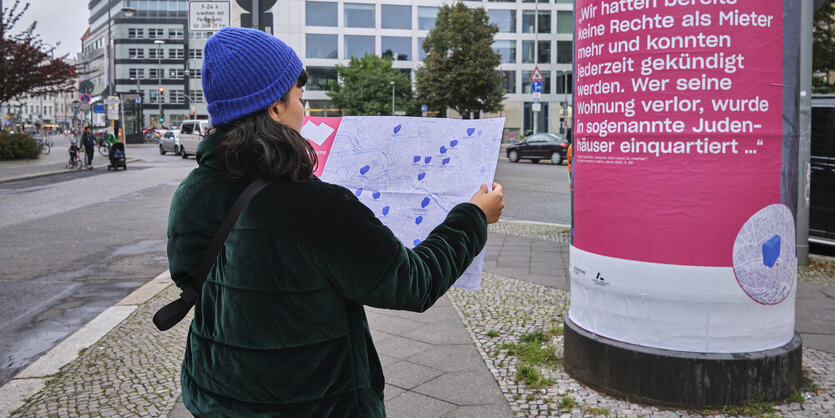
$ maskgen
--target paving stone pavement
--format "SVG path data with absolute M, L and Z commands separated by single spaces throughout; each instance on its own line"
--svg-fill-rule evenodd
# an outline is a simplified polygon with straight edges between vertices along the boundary
M 584 387 L 556 367 L 538 369 L 551 384 L 536 390 L 516 380 L 520 367 L 517 356 L 508 354 L 508 344 L 517 344 L 524 335 L 542 331 L 557 358 L 562 358 L 562 320 L 568 308 L 567 277 L 567 232 L 552 225 L 511 222 L 491 224 L 481 292 L 454 289 L 424 314 L 368 309 L 369 320 L 387 379 L 386 403 L 389 416 L 400 417 L 470 416 L 475 417 L 545 416 L 573 417 L 594 415 L 633 416 L 743 415 L 744 408 L 721 411 L 687 411 L 659 408 L 616 399 Z M 32 396 L 11 416 L 120 416 L 189 416 L 179 399 L 179 371 L 189 318 L 165 333 L 158 332 L 149 320 L 154 312 L 178 293 L 170 286 L 142 305 L 117 327 L 50 378 L 44 389 Z M 817 391 L 803 392 L 804 402 L 777 404 L 771 414 L 781 416 L 835 416 L 835 354 L 804 347 L 803 359 L 804 375 L 815 384 Z M 813 281 L 812 291 L 831 291 L 832 277 L 824 277 L 822 281 Z

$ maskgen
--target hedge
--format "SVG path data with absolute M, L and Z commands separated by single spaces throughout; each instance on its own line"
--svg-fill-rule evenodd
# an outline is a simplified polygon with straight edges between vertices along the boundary
M 36 140 L 27 134 L 17 133 L 11 133 L 0 131 L 0 160 L 33 159 L 39 158 L 40 154 L 40 149 Z

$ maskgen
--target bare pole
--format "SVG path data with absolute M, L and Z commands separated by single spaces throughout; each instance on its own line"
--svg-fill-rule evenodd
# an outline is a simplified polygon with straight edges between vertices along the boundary
M 260 30 L 260 7 L 259 0 L 252 0 L 252 24 L 254 29 Z
M 809 178 L 810 174 L 811 132 L 811 87 L 812 61 L 813 5 L 811 1 L 801 1 L 799 84 L 800 88 L 799 107 L 799 137 L 797 166 L 798 174 L 798 192 L 796 232 L 797 236 L 796 248 L 798 261 L 798 265 L 809 265 L 809 205 L 810 191 Z

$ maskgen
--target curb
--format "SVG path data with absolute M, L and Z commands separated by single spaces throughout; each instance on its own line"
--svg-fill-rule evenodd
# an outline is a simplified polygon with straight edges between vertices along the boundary
M 0 388 L 0 417 L 6 417 L 25 403 L 25 400 L 44 388 L 49 380 L 59 373 L 61 368 L 78 358 L 81 351 L 93 345 L 123 321 L 141 305 L 172 284 L 170 273 L 167 271 L 160 274 L 109 308 L 64 340 L 18 374 Z
M 58 170 L 42 172 L 26 175 L 21 176 L 4 178 L 0 178 L 0 184 L 11 182 L 43 177 L 47 176 L 60 174 L 65 173 L 69 173 L 71 169 L 65 169 L 67 168 Z M 130 158 L 130 157 L 126 160 L 126 164 L 138 161 L 142 161 L 137 158 Z

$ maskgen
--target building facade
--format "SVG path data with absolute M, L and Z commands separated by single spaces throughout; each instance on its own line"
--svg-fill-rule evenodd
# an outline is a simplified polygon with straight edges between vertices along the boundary
M 210 33 L 204 32 L 188 33 L 188 0 L 89 0 L 88 7 L 90 11 L 89 29 L 82 39 L 82 51 L 80 58 L 83 72 L 80 81 L 89 81 L 94 85 L 91 93 L 94 105 L 109 96 L 115 96 L 122 99 L 126 131 L 131 134 L 146 126 L 176 126 L 187 117 L 208 117 L 200 83 L 200 68 L 202 64 L 202 49 Z M 103 115 L 95 115 L 94 124 L 102 124 Z
M 95 85 L 93 95 L 101 99 L 108 95 L 141 93 L 143 100 L 141 107 L 128 104 L 129 113 L 142 114 L 142 125 L 175 125 L 192 114 L 201 118 L 208 117 L 200 80 L 203 45 L 214 32 L 188 32 L 188 0 L 89 0 L 90 28 L 83 41 L 82 61 L 88 70 L 85 78 Z M 335 65 L 348 65 L 350 58 L 370 53 L 393 56 L 393 66 L 408 74 L 414 82 L 415 72 L 424 58 L 423 41 L 434 26 L 438 10 L 445 0 L 282 0 L 260 15 L 260 28 L 279 37 L 298 52 L 311 76 L 304 98 L 313 116 L 336 115 L 340 112 L 331 105 L 326 93 L 327 87 L 337 79 Z M 499 27 L 493 47 L 503 57 L 499 69 L 507 93 L 503 112 L 482 117 L 503 116 L 511 136 L 531 130 L 557 132 L 563 131 L 570 116 L 572 78 L 573 0 L 514 0 L 492 1 L 465 1 L 468 6 L 486 8 L 491 22 Z M 232 0 L 223 4 L 230 4 L 231 26 L 250 25 L 249 0 Z M 533 96 L 530 77 L 537 67 L 544 77 L 537 128 L 533 126 Z M 130 18 L 122 10 L 129 5 L 137 11 Z M 111 48 L 107 48 L 109 31 Z

